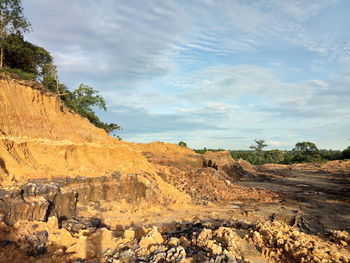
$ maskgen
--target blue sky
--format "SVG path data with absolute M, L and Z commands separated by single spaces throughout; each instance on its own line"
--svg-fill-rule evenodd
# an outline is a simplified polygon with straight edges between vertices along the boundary
M 298 141 L 313 141 L 321 148 L 343 149 L 350 144 L 350 49 L 350 1 L 346 0 L 220 0 L 175 1 L 165 0 L 142 1 L 134 0 L 123 1 L 111 0 L 79 0 L 71 1 L 23 0 L 24 11 L 34 30 L 26 38 L 50 51 L 55 59 L 61 81 L 73 89 L 81 83 L 88 84 L 99 90 L 108 102 L 109 111 L 98 113 L 104 121 L 115 122 L 124 128 L 119 134 L 126 141 L 140 142 L 163 141 L 173 142 L 186 141 L 191 148 L 203 148 L 247 149 L 254 139 L 265 139 L 270 148 L 291 149 Z

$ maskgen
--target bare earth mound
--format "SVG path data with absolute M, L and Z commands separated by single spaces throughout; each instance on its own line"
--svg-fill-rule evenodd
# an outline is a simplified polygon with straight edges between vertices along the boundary
M 188 148 L 166 143 L 135 144 L 117 140 L 63 106 L 57 98 L 34 83 L 20 81 L 1 76 L 0 81 L 0 262 L 216 262 L 349 262 L 349 216 L 350 212 L 348 188 L 343 185 L 349 181 L 349 162 L 333 162 L 326 165 L 265 166 L 255 167 L 242 160 L 233 160 L 228 152 L 208 152 L 204 155 L 197 154 Z M 333 222 L 326 214 L 333 213 Z

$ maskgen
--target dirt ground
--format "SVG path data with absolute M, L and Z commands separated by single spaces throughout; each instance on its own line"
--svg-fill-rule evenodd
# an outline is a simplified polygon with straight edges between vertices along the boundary
M 167 223 L 176 220 L 186 221 L 196 219 L 226 219 L 232 217 L 239 219 L 249 219 L 253 222 L 268 220 L 277 220 L 301 228 L 304 232 L 314 234 L 327 232 L 331 230 L 340 230 L 350 232 L 350 169 L 327 169 L 307 166 L 303 167 L 283 166 L 266 166 L 257 167 L 257 172 L 266 175 L 259 180 L 248 180 L 236 181 L 231 185 L 224 185 L 224 187 L 239 188 L 232 191 L 236 200 L 218 203 L 208 201 L 205 205 L 199 205 L 188 207 L 169 209 L 141 211 L 135 211 L 134 216 L 128 212 L 125 216 L 129 222 L 133 222 L 153 224 Z M 269 198 L 265 197 L 255 200 L 254 195 L 259 189 L 264 190 L 268 193 L 275 193 Z M 203 176 L 203 188 L 207 183 L 208 178 Z M 213 192 L 212 197 L 217 194 Z M 249 198 L 249 191 L 252 198 Z M 191 186 L 196 184 L 191 182 Z
M 297 221 L 293 223 L 303 229 L 303 231 L 315 234 L 318 233 L 324 233 L 333 229 L 342 230 L 350 232 L 350 170 L 348 167 L 338 168 L 332 168 L 331 164 L 327 167 L 319 167 L 311 165 L 299 166 L 284 166 L 280 169 L 266 166 L 259 167 L 258 170 L 277 175 L 276 177 L 266 181 L 260 182 L 238 182 L 239 185 L 244 186 L 259 187 L 277 192 L 280 196 L 280 201 L 278 205 L 274 204 L 258 204 L 259 210 L 255 212 L 289 223 L 296 217 Z
M 350 169 L 346 166 L 335 166 L 297 165 L 293 166 L 271 165 L 255 167 L 255 172 L 259 177 L 247 177 L 233 183 L 223 183 L 225 189 L 231 186 L 235 197 L 222 202 L 217 198 L 204 198 L 206 202 L 196 202 L 189 206 L 167 208 L 136 206 L 132 208 L 126 204 L 124 213 L 122 203 L 118 210 L 96 208 L 96 204 L 81 211 L 81 216 L 95 214 L 107 228 L 79 229 L 75 232 L 69 228 L 42 222 L 19 222 L 14 226 L 15 230 L 8 227 L 2 228 L 2 239 L 9 241 L 0 243 L 0 262 L 110 262 L 114 263 L 123 262 L 247 262 L 256 263 L 279 262 L 350 262 L 350 187 Z M 46 243 L 33 246 L 29 241 L 23 249 L 18 240 L 24 239 L 23 232 L 32 237 L 46 230 L 48 234 Z M 259 199 L 249 198 L 248 191 L 253 192 L 253 197 L 258 193 L 273 193 L 270 198 Z M 41 255 L 38 251 L 38 246 L 45 246 L 46 252 Z M 213 197 L 220 197 L 218 193 L 213 193 Z M 34 251 L 28 255 L 28 247 Z M 14 236 L 16 241 L 12 241 L 10 236 Z M 241 198 L 239 192 L 245 193 Z M 183 188 L 184 181 L 179 184 Z M 197 185 L 196 180 L 191 185 Z M 202 190 L 203 198 L 206 192 Z M 95 240 L 101 240 L 98 245 Z M 222 181 L 227 181 L 226 176 Z M 9 257 L 9 252 L 14 258 Z

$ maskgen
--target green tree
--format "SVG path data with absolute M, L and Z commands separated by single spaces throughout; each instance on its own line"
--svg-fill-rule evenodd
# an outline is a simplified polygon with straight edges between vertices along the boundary
M 254 140 L 256 144 L 249 147 L 250 149 L 254 150 L 255 153 L 257 157 L 257 164 L 262 164 L 263 159 L 264 155 L 264 153 L 263 148 L 267 147 L 267 144 L 265 144 L 265 140 Z
M 231 156 L 235 159 L 243 159 L 249 162 L 254 165 L 259 164 L 257 158 L 256 154 L 254 152 L 248 151 L 231 151 Z
M 53 62 L 53 58 L 49 52 L 42 47 L 33 44 L 29 42 L 24 40 L 22 34 L 10 34 L 5 38 L 3 42 L 4 56 L 5 66 L 12 69 L 18 69 L 24 72 L 29 73 L 35 75 L 36 80 L 42 84 L 47 89 L 57 94 L 64 94 L 68 91 L 63 84 L 60 84 L 57 75 L 57 71 L 56 67 Z
M 30 24 L 23 14 L 23 9 L 21 4 L 21 0 L 0 0 L 0 69 L 3 68 L 4 62 L 3 64 L 4 58 L 4 49 L 3 47 L 4 43 L 4 39 L 10 34 L 21 34 L 30 31 Z
M 296 143 L 294 150 L 298 152 L 304 153 L 305 154 L 318 152 L 319 151 L 315 143 L 309 142 L 300 142 Z
M 279 163 L 283 161 L 284 159 L 284 153 L 281 151 L 276 149 L 274 150 L 266 151 L 264 157 L 265 157 L 265 161 L 269 163 Z
M 69 90 L 63 84 L 59 83 L 58 77 L 57 74 L 57 70 L 56 66 L 52 63 L 47 63 L 42 67 L 42 71 L 40 76 L 40 80 L 44 87 L 49 90 L 57 94 L 63 94 L 67 92 Z
M 291 164 L 293 163 L 293 159 L 295 155 L 296 154 L 292 151 L 285 151 L 284 154 L 284 159 L 280 162 L 283 164 Z
M 87 85 L 80 84 L 80 86 L 72 92 L 67 92 L 67 95 L 62 96 L 62 100 L 66 106 L 70 108 L 83 117 L 87 118 L 89 121 L 97 127 L 104 129 L 109 134 L 113 132 L 121 129 L 121 127 L 114 123 L 104 123 L 98 118 L 92 108 L 98 108 L 102 110 L 107 110 L 106 103 L 103 97 L 100 96 L 98 91 Z M 63 91 L 68 91 L 65 87 Z M 62 89 L 62 85 L 60 88 Z
M 342 151 L 342 159 L 350 159 L 350 146 L 348 147 Z
M 100 109 L 106 110 L 106 104 L 104 98 L 97 94 L 100 93 L 96 90 L 95 90 L 90 86 L 84 84 L 80 84 L 79 87 L 72 92 L 71 95 L 74 99 L 72 102 L 72 109 L 79 113 L 88 115 L 87 111 L 88 112 L 92 112 L 92 107 L 96 107 Z
M 328 149 L 330 150 L 320 150 L 319 152 L 321 159 L 329 161 L 332 160 L 338 160 L 342 158 L 342 152 L 338 150 L 334 150 Z
M 320 153 L 319 155 L 319 150 L 315 144 L 316 143 L 308 142 L 297 142 L 293 151 L 295 154 L 294 159 L 293 157 L 293 162 L 316 162 L 321 160 Z
M 45 73 L 45 68 L 53 63 L 53 59 L 49 52 L 43 48 L 35 45 L 29 42 L 24 40 L 22 35 L 18 34 L 9 34 L 3 41 L 3 49 L 5 65 L 10 68 L 14 68 L 19 69 L 25 72 L 35 74 L 38 80 L 41 81 Z

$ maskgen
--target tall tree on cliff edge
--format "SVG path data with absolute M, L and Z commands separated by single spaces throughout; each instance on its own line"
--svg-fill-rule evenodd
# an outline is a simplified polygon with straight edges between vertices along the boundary
M 30 31 L 30 24 L 23 14 L 23 10 L 21 0 L 0 0 L 0 70 L 4 65 L 4 54 L 3 49 L 4 41 L 5 37 L 11 34 L 21 34 Z

